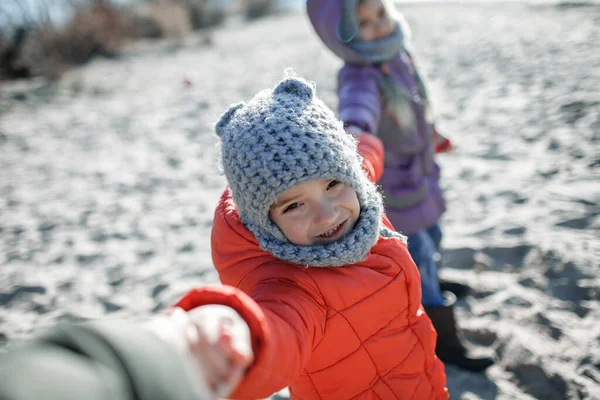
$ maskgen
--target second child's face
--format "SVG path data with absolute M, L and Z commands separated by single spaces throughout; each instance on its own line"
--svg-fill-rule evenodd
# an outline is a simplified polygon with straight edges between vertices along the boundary
M 381 39 L 392 34 L 394 30 L 394 26 L 390 18 L 384 5 L 381 0 L 361 0 L 357 8 L 356 15 L 359 25 L 359 32 L 360 38 L 364 41 L 372 41 Z
M 279 196 L 270 209 L 269 216 L 273 222 L 277 225 L 290 242 L 297 245 L 312 245 L 332 243 L 340 239 L 352 230 L 360 214 L 360 206 L 355 190 L 349 186 L 336 180 L 314 180 L 292 187 Z

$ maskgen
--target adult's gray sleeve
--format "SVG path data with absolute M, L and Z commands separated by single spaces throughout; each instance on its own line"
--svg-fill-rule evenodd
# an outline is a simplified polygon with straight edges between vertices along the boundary
M 59 325 L 47 334 L 23 345 L 19 345 L 0 356 L 0 400 L 168 400 L 195 400 L 207 398 L 197 388 L 190 373 L 180 355 L 151 332 L 137 325 L 119 321 L 105 321 L 95 323 Z

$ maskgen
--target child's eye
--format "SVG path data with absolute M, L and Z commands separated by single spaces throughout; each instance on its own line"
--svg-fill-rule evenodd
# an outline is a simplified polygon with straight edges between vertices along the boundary
M 295 202 L 287 206 L 283 211 L 284 214 L 295 209 L 300 206 L 300 203 Z
M 336 180 L 332 180 L 328 185 L 327 189 L 329 190 L 330 189 L 334 187 L 340 183 L 340 182 Z

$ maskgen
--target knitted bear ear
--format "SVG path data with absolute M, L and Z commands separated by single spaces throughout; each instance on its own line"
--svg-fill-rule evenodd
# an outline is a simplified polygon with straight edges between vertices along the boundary
M 300 78 L 296 77 L 288 77 L 282 81 L 276 86 L 274 90 L 274 94 L 277 95 L 287 94 L 296 96 L 302 100 L 307 101 L 307 102 L 312 100 L 314 96 L 314 87 L 308 82 Z
M 243 103 L 239 103 L 231 105 L 229 109 L 221 116 L 215 127 L 215 131 L 218 136 L 221 137 L 226 133 L 226 127 L 239 109 L 246 105 L 242 102 Z

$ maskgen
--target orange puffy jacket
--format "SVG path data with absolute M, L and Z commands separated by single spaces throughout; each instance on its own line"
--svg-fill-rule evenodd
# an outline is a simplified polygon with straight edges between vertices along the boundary
M 187 310 L 205 304 L 217 303 L 231 306 L 246 320 L 252 333 L 255 362 L 231 397 L 238 399 L 258 399 L 266 397 L 289 385 L 292 399 L 448 399 L 443 363 L 434 355 L 436 333 L 421 305 L 420 277 L 404 243 L 397 238 L 380 238 L 363 262 L 343 267 L 311 268 L 285 262 L 260 249 L 257 241 L 241 222 L 229 189 L 226 189 L 217 206 L 212 235 L 212 258 L 224 286 L 214 286 L 191 290 L 177 305 Z M 382 172 L 383 149 L 378 139 L 368 134 L 360 137 L 359 150 L 364 159 L 363 166 L 375 181 Z M 383 223 L 393 229 L 385 216 Z

